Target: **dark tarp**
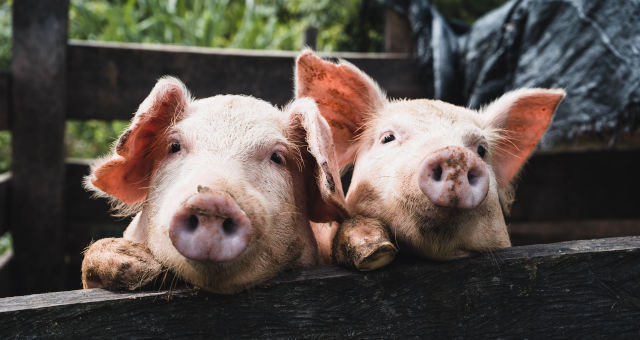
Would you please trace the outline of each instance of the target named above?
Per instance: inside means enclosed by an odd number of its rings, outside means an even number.
[[[414,36],[414,48],[429,94],[435,98],[474,108],[487,104],[508,90],[524,87],[563,87],[567,92],[567,97],[559,108],[553,123],[540,146],[546,149],[562,144],[585,140],[615,143],[618,137],[634,133],[640,125],[640,25],[640,0],[513,0],[482,17],[471,28],[446,20],[425,0],[390,0],[386,3],[408,17]]]

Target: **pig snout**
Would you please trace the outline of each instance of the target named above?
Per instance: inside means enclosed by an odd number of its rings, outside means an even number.
[[[199,193],[187,199],[173,216],[169,228],[169,235],[172,242],[177,251],[187,258],[194,260],[221,262],[229,261],[235,259],[247,248],[251,231],[251,221],[238,205],[235,200],[226,193],[207,191],[203,193]]]
[[[450,146],[437,150],[425,159],[419,173],[419,186],[421,190],[436,206],[463,209],[472,209],[479,205],[485,198],[488,192],[489,182],[489,174],[486,166],[482,159],[466,148]]]

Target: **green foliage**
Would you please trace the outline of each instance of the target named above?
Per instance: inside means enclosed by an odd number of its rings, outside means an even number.
[[[2,0],[0,3],[0,71],[8,70],[10,66],[11,54],[12,41],[11,40],[11,27],[12,23],[11,18],[11,8],[12,0]]]
[[[4,254],[6,251],[12,248],[12,237],[10,232],[5,233],[5,234],[0,236],[0,255]]]
[[[114,121],[108,122],[95,120],[83,121],[67,121],[66,130],[66,141],[67,153],[70,157],[83,158],[94,158],[97,156],[106,154],[109,150],[110,146],[126,128],[129,122],[124,121]]]
[[[301,48],[303,32],[309,25],[319,29],[318,48],[325,51],[334,51],[343,45],[350,37],[344,34],[345,28],[357,20],[360,0],[347,0],[339,2],[324,0],[311,1],[299,0],[288,1],[282,0],[217,0],[213,1],[197,0],[145,0],[141,1],[127,0],[71,0],[69,35],[73,39],[151,43],[164,43],[196,46],[262,49],[297,50]],[[380,32],[362,32],[362,36],[369,40],[371,46],[362,46],[364,51],[381,48],[381,25]]]
[[[3,172],[9,171],[10,167],[11,157],[11,133],[8,131],[0,131],[0,173],[5,173]]]

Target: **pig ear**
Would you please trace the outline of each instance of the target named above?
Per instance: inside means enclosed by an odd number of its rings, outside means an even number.
[[[532,152],[549,125],[553,115],[558,105],[565,96],[565,91],[561,89],[521,89],[507,93],[483,110],[482,114],[488,128],[497,129],[500,136],[493,158],[494,169],[498,178],[498,183],[501,188],[507,187]]]
[[[342,61],[338,64],[325,61],[313,54],[312,50],[305,50],[297,58],[295,71],[296,98],[310,97],[315,100],[322,115],[330,125],[335,143],[339,167],[352,162],[357,146],[354,142],[354,138],[368,118],[387,103],[386,95],[372,79],[352,64]]]
[[[301,146],[306,184],[307,204],[311,221],[316,222],[326,222],[343,219],[347,216],[346,206],[339,173],[339,169],[332,140],[331,131],[326,121],[320,114],[318,108],[313,100],[309,98],[302,98],[294,101],[287,109],[290,126],[289,131],[295,143]]]
[[[133,204],[143,200],[147,195],[152,168],[160,156],[166,152],[166,147],[157,142],[164,136],[165,130],[174,122],[180,119],[189,97],[187,90],[179,80],[171,77],[165,77],[158,81],[147,98],[142,103],[139,107],[127,130],[121,135],[113,147],[112,154],[99,162],[93,169],[92,174],[88,177],[88,181],[95,188],[118,199],[126,204]]]

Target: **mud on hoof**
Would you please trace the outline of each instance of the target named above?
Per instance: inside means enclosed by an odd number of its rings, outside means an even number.
[[[96,241],[85,250],[82,265],[82,281],[84,289],[95,288],[103,288],[113,290],[134,290],[149,284],[163,272],[163,268],[155,259],[145,245],[137,243],[121,238],[107,238]]]
[[[397,249],[390,239],[389,233],[386,228],[379,220],[357,216],[343,222],[336,234],[333,244],[333,257],[337,263],[353,267],[361,271],[368,271],[377,269],[382,267],[394,260],[397,254]]]

